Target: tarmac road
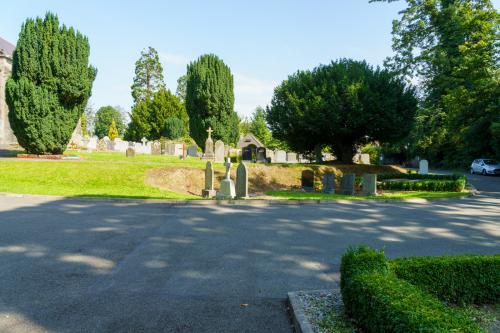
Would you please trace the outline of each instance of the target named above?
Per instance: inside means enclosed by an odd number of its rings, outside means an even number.
[[[315,205],[175,205],[115,200],[99,200],[73,198],[0,196],[0,332],[292,332],[285,301],[287,291],[328,288],[337,284],[340,257],[348,245],[364,243],[378,248],[385,246],[387,256],[459,254],[464,253],[498,253],[500,246],[500,177],[470,176],[471,182],[482,192],[477,197],[427,203],[394,202],[390,203],[352,202]]]

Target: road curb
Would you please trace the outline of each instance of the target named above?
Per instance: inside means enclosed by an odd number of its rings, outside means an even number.
[[[434,202],[456,200],[462,200],[468,198],[468,196],[449,198],[431,198],[427,199],[423,198],[405,199],[359,199],[354,200],[344,199],[310,199],[302,200],[270,199],[222,200],[186,199],[159,199],[137,198],[105,197],[83,196],[36,195],[34,194],[21,194],[0,192],[0,196],[7,197],[29,198],[62,199],[79,201],[100,202],[118,202],[144,204],[163,204],[171,206],[174,205],[184,206],[188,205],[197,206],[254,206],[279,205],[297,205],[342,204],[368,203],[375,204],[402,204],[406,203],[429,204]],[[475,196],[479,192],[475,189]]]
[[[302,304],[298,296],[298,292],[288,292],[288,298],[290,306],[292,319],[293,323],[296,333],[314,333],[313,329],[305,314]]]

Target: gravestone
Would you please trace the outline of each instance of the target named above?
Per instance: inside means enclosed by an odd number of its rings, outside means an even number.
[[[219,140],[218,139],[215,143],[215,162],[223,163],[224,161],[225,153],[225,149],[223,141]]]
[[[297,154],[292,152],[287,152],[286,155],[286,159],[288,163],[295,163],[299,162],[297,160]]]
[[[274,153],[275,156],[274,161],[276,163],[286,163],[286,152],[282,150],[276,150]]]
[[[363,175],[362,194],[365,195],[377,195],[377,175],[375,174],[365,174]]]
[[[370,155],[368,154],[360,154],[359,157],[359,163],[365,165],[370,165]]]
[[[134,148],[130,147],[126,149],[126,157],[135,157],[135,152]]]
[[[107,149],[107,144],[105,140],[103,139],[99,139],[97,143],[96,149],[98,150],[96,151],[106,151]]]
[[[205,149],[203,157],[203,159],[214,160],[215,158],[214,149],[214,145],[213,141],[211,137],[211,134],[213,131],[210,126],[207,131],[208,133],[208,137],[206,140],[205,145]]]
[[[156,140],[152,142],[151,153],[153,155],[160,155],[161,153],[161,142],[157,140]]]
[[[322,184],[323,186],[322,192],[328,194],[334,194],[335,192],[335,174],[331,173],[325,173],[323,176]]]
[[[221,183],[220,190],[217,194],[216,197],[218,199],[231,199],[235,198],[236,194],[234,182],[231,180],[230,175],[230,170],[232,165],[231,160],[232,159],[228,158],[224,164],[226,168],[225,180],[224,178]]]
[[[419,161],[419,174],[426,175],[428,174],[428,161],[424,159]]]
[[[202,191],[202,197],[207,198],[211,198],[215,197],[216,193],[214,189],[214,171],[213,166],[211,161],[208,161],[206,165],[205,172],[205,186],[203,190]]]
[[[355,174],[344,174],[341,180],[341,193],[347,195],[354,195],[355,193]]]
[[[196,144],[192,144],[188,146],[187,151],[187,156],[196,157],[198,157],[198,146]]]
[[[238,166],[236,174],[236,194],[237,198],[242,199],[246,199],[249,197],[248,194],[248,169],[246,165],[242,162]]]
[[[88,150],[89,148],[89,146],[90,138],[86,136],[84,138],[83,136],[82,143],[82,147],[84,150]]]
[[[166,156],[167,155],[172,156],[176,155],[175,152],[175,148],[176,148],[174,143],[167,143],[165,149]]]
[[[259,162],[267,162],[266,159],[266,148],[262,147],[258,147],[256,151],[256,161]]]
[[[273,163],[275,162],[275,155],[273,150],[269,149],[266,148],[265,151],[266,162]]]
[[[314,171],[309,169],[305,170],[303,170],[301,176],[301,185],[303,190],[307,192],[311,192],[314,191]]]

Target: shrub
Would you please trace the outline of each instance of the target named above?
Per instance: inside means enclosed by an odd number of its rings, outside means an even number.
[[[399,278],[391,269],[392,267],[385,258],[383,251],[377,251],[365,246],[355,248],[349,248],[342,258],[341,263],[341,290],[346,312],[355,319],[359,326],[366,332],[402,332],[406,333],[419,332],[483,332],[480,328],[462,312],[448,307],[435,297],[418,286]],[[399,267],[405,267],[402,263]]]
[[[378,186],[379,189],[390,190],[415,191],[439,191],[460,192],[464,190],[466,182],[465,179],[459,179],[454,181],[446,180],[433,180],[411,181],[385,181],[381,182]]]
[[[443,301],[459,304],[481,304],[498,302],[500,298],[500,255],[465,255],[463,256],[419,257],[402,258],[390,261],[390,266],[397,276],[435,295]]]
[[[90,46],[87,38],[73,28],[61,25],[56,15],[47,12],[45,18],[27,19],[22,27],[13,57],[12,76],[7,80],[5,94],[10,111],[8,114],[11,127],[19,143],[29,154],[62,154],[65,149],[91,95],[92,85],[97,73],[96,69],[89,65]]]
[[[176,140],[180,138],[184,135],[185,130],[184,123],[181,119],[175,117],[171,117],[166,119],[162,132],[161,131],[162,136],[168,139],[172,140]]]
[[[379,189],[391,190],[414,191],[449,191],[460,192],[464,190],[466,183],[466,179],[464,176],[455,174],[453,175],[439,175],[427,174],[429,175],[413,174],[390,173],[386,174],[379,174],[377,179],[382,181],[378,186]],[[388,181],[391,179],[406,179],[409,181]]]

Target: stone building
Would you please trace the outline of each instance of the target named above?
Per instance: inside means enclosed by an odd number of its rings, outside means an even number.
[[[8,115],[9,110],[6,102],[5,89],[6,82],[12,71],[12,59],[15,46],[4,39],[0,37],[0,148],[18,148],[18,143],[16,138],[13,133],[9,122]],[[69,145],[72,148],[82,145],[82,136],[81,122],[79,121],[74,131],[70,140]]]
[[[17,145],[17,140],[12,131],[10,125],[8,118],[8,109],[6,101],[5,90],[5,85],[7,80],[11,73],[12,69],[12,59],[13,53],[15,46],[0,37],[0,146]]]
[[[237,147],[242,150],[242,159],[246,161],[266,161],[266,150],[264,146],[253,134],[249,133],[241,136],[239,141]]]

